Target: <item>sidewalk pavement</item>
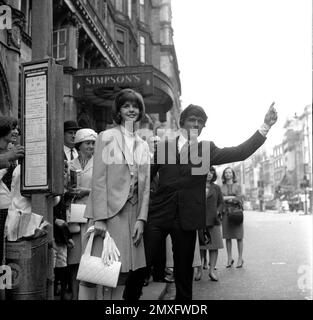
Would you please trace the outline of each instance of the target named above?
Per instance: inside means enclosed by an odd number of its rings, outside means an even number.
[[[143,293],[140,299],[141,300],[162,300],[168,290],[168,283],[164,283],[150,281],[148,285],[149,286],[143,287]],[[60,296],[54,296],[54,300],[60,300]]]
[[[143,295],[142,295],[140,300],[162,300],[165,295],[167,292],[167,288],[169,284],[164,282],[157,282],[149,281],[149,282],[148,286],[143,287]]]

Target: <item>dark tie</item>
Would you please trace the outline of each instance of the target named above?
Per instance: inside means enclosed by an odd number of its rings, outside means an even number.
[[[74,159],[73,148],[71,148],[70,151],[71,152],[70,155],[70,159],[73,160]]]
[[[11,186],[13,174],[14,168],[15,170],[16,164],[14,163],[12,164],[11,164],[9,168],[8,168],[6,173],[2,178],[3,183],[5,183],[8,189],[11,191]]]

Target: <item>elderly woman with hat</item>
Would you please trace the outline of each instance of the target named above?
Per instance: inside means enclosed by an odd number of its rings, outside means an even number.
[[[86,204],[91,188],[91,182],[93,167],[93,159],[94,147],[97,136],[97,133],[91,129],[85,128],[77,131],[74,139],[75,148],[78,152],[78,157],[69,162],[69,170],[75,173],[77,178],[76,186],[70,186],[69,191],[68,191],[72,198],[72,202],[79,204]],[[86,224],[78,223],[69,223],[69,227],[72,234],[75,245],[73,248],[69,248],[67,260],[69,269],[72,295],[73,300],[78,300],[78,282],[76,279],[77,273],[82,251],[82,236],[86,230]]]
[[[144,280],[144,274],[146,263],[144,245],[142,237],[145,223],[147,219],[150,188],[150,157],[148,144],[138,136],[135,129],[144,114],[145,108],[142,96],[138,93],[131,89],[123,89],[117,94],[113,106],[113,117],[117,127],[101,132],[98,136],[95,147],[94,166],[91,191],[84,217],[91,219],[94,225],[95,237],[92,255],[101,256],[103,239],[107,231],[115,242],[120,253],[121,267],[117,288],[110,290],[102,289],[102,299],[124,300],[139,300]],[[101,291],[97,290],[97,299],[101,298]]]

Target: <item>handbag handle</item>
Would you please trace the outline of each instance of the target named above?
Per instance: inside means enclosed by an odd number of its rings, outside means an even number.
[[[86,234],[90,233],[90,234],[85,250],[84,254],[88,256],[91,256],[92,244],[93,244],[94,236],[94,226],[92,226],[87,230]],[[106,230],[106,232],[105,237],[103,241],[109,236],[110,236],[108,230]]]

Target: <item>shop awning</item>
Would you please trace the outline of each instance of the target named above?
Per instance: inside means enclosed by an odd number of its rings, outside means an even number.
[[[115,94],[121,89],[126,88],[131,88],[141,93],[144,98],[147,113],[159,113],[161,122],[166,120],[166,113],[173,107],[174,95],[172,84],[169,78],[163,73],[152,66],[135,66],[133,67],[115,67],[103,69],[88,69],[78,70],[73,74],[74,78],[73,85],[73,96],[80,104],[91,106],[98,106],[106,108],[111,108]]]

